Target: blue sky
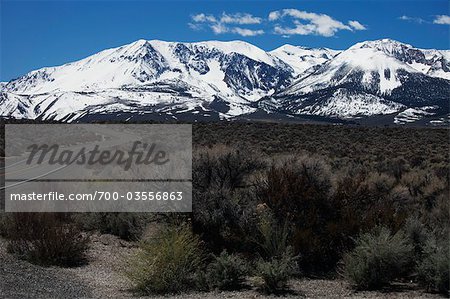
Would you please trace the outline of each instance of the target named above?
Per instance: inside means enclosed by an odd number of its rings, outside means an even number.
[[[277,1],[252,0],[244,1],[195,1],[191,0],[179,1],[26,1],[0,0],[1,20],[1,41],[0,81],[7,81],[41,67],[58,65],[80,59],[107,48],[115,47],[141,39],[157,39],[173,41],[230,40],[245,40],[266,50],[271,50],[286,43],[312,47],[327,47],[337,49],[344,49],[359,41],[383,38],[391,38],[423,48],[449,49],[450,12],[448,0],[370,1],[323,1],[319,0]]]

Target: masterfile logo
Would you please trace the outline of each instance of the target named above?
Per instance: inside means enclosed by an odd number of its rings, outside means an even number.
[[[5,125],[5,168],[4,172],[5,210],[12,212],[90,212],[191,212],[192,181],[192,125],[183,125],[113,124],[109,125],[87,124],[47,124],[17,125]]]
[[[163,150],[158,150],[155,143],[149,144],[138,141],[134,141],[130,151],[126,152],[122,150],[101,150],[99,145],[95,145],[94,150],[87,150],[84,146],[77,152],[69,150],[61,150],[60,146],[56,144],[51,145],[45,144],[40,145],[33,144],[27,148],[31,151],[25,164],[33,164],[34,162],[38,164],[47,163],[51,165],[69,165],[74,163],[78,165],[93,165],[97,164],[104,165],[115,163],[119,165],[123,165],[125,171],[129,170],[133,164],[140,165],[163,165],[169,162],[168,154]]]

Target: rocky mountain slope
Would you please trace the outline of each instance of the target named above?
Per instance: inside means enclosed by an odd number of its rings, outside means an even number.
[[[47,67],[34,71],[0,86],[0,115],[21,118],[57,119],[70,122],[97,119],[118,119],[125,120],[145,118],[180,119],[222,119],[251,118],[254,114],[269,118],[275,114],[289,117],[310,116],[338,119],[357,119],[385,115],[392,116],[389,122],[400,123],[416,121],[426,116],[436,124],[448,122],[448,100],[450,96],[450,51],[423,50],[393,40],[385,39],[359,43],[342,52],[325,48],[315,49],[286,45],[268,53],[248,43],[240,41],[224,42],[214,41],[190,43],[139,40],[128,45],[102,51],[79,61],[55,67]]]
[[[312,72],[285,89],[260,102],[260,106],[273,107],[272,110],[295,114],[305,114],[347,118],[395,113],[413,107],[434,110],[440,114],[448,112],[448,102],[450,90],[450,81],[439,77],[442,72],[445,79],[449,74],[445,71],[447,62],[442,53],[438,60],[438,50],[427,60],[424,52],[407,45],[390,40],[381,40],[359,43],[355,45],[322,64]],[[432,67],[440,60],[445,62],[439,72],[434,71],[430,74]]]

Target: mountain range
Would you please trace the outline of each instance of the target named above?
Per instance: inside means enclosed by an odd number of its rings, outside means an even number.
[[[105,50],[81,60],[54,67],[47,67],[32,71],[16,79],[0,84],[0,115],[7,117],[66,121],[118,120],[127,121],[151,119],[164,120],[231,120],[248,119],[371,123],[443,125],[449,124],[450,74],[450,50],[421,49],[390,39],[360,42],[345,50],[337,50],[286,45],[269,52],[242,41],[219,42],[213,41],[190,43],[140,40],[117,48]]]

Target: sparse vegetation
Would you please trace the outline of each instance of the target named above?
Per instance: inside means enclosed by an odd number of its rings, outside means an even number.
[[[449,240],[438,241],[430,238],[424,248],[423,258],[419,263],[417,269],[419,281],[427,290],[440,292],[448,295],[450,286],[450,255]]]
[[[69,267],[83,264],[86,260],[86,251],[88,248],[88,236],[82,233],[76,225],[67,221],[66,216],[49,213],[15,213],[10,217],[7,229],[8,251],[23,259],[27,260],[33,263],[48,266],[53,265]]]
[[[271,258],[267,260],[261,259],[257,262],[255,274],[259,280],[259,286],[262,291],[269,293],[278,293],[286,291],[288,288],[288,282],[294,275],[298,273],[296,258],[292,253],[291,249],[289,248],[280,256],[276,256]]]
[[[259,205],[259,211],[258,232],[255,243],[259,246],[259,252],[262,257],[267,258],[280,257],[285,254],[289,247],[289,239],[290,235],[289,226],[289,222],[285,220],[284,225],[278,224],[273,217],[272,213],[268,207],[264,205]]]
[[[224,251],[219,255],[214,257],[213,261],[208,265],[207,273],[207,277],[209,284],[210,288],[217,288],[221,290],[236,290],[241,288],[246,276],[248,273],[248,267],[245,261],[237,255],[233,254],[230,254]]]
[[[192,289],[195,284],[195,273],[202,265],[203,254],[199,238],[192,233],[191,229],[187,226],[171,227],[162,230],[153,238],[142,241],[139,253],[130,260],[129,267],[126,274],[134,284],[137,291],[146,294],[157,294],[176,293]]]
[[[334,276],[342,268],[342,273],[357,290],[388,288],[391,283],[407,279],[421,285],[430,292],[448,292],[450,212],[448,196],[450,190],[448,129],[436,129],[353,127],[251,123],[208,123],[193,125],[193,213],[174,215],[182,224],[177,228],[168,224],[169,217],[158,215],[158,226],[169,226],[149,239],[141,240],[139,253],[130,261],[128,275],[138,291],[146,294],[183,292],[189,290],[238,289],[255,277],[264,292],[275,293],[285,291],[289,286],[288,281],[298,273],[323,277]],[[84,240],[85,232],[95,231],[117,235],[126,240],[138,241],[150,220],[140,213],[97,213],[86,215],[58,215],[48,220],[61,229],[45,233],[36,229],[29,232],[17,226],[10,231],[10,216],[0,219],[0,233],[9,237],[11,251],[30,260],[45,253],[27,254],[37,238],[68,240],[67,254],[81,260],[74,252],[85,252],[85,247],[70,247],[74,240]],[[71,264],[50,258],[51,262],[39,260],[43,264]],[[43,242],[44,246],[61,246]]]
[[[377,227],[371,232],[362,234],[357,241],[356,246],[352,251],[344,256],[343,263],[343,275],[358,289],[364,290],[369,289],[379,289],[389,284],[394,279],[402,276],[405,272],[406,267],[410,262],[411,256],[413,249],[404,235],[402,231],[392,234],[389,229],[382,227]]]

